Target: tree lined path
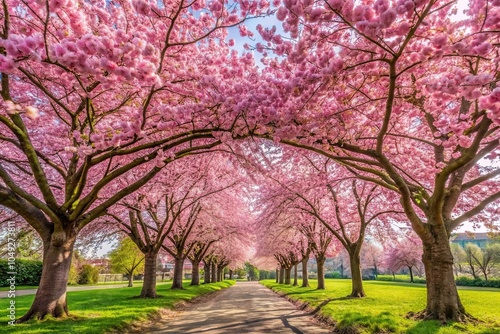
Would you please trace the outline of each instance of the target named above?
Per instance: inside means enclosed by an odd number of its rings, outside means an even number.
[[[256,282],[239,282],[235,285],[222,291],[209,300],[179,313],[173,318],[163,319],[148,331],[142,333],[208,333],[212,334],[225,333],[312,333],[316,334],[325,333],[330,333],[331,329],[317,322],[311,315],[306,312],[298,310],[289,302],[277,296],[270,290]]]

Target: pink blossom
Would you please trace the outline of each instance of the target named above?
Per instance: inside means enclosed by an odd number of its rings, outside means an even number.
[[[283,6],[279,8],[276,13],[276,16],[278,20],[283,21],[285,20],[288,14],[288,9],[285,7]]]
[[[380,26],[384,28],[386,28],[390,27],[392,23],[396,20],[397,15],[396,11],[392,8],[391,8],[380,14]]]

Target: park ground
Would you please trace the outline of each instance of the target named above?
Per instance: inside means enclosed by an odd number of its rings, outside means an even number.
[[[327,290],[315,290],[316,280],[310,280],[311,289],[277,284],[273,280],[262,281],[261,283],[291,300],[295,300],[297,308],[308,304],[306,309],[318,317],[333,322],[338,330],[345,333],[385,333],[434,334],[468,333],[489,334],[500,334],[500,290],[491,288],[459,288],[459,293],[468,312],[480,320],[478,323],[441,325],[434,321],[417,321],[407,318],[408,313],[422,310],[425,306],[425,285],[393,282],[369,281],[364,282],[367,297],[360,299],[346,298],[350,291],[350,280],[326,279]],[[192,287],[186,286],[185,290],[170,290],[170,284],[162,284],[158,286],[158,293],[163,297],[156,299],[141,299],[135,298],[140,292],[140,287],[68,292],[68,302],[71,316],[66,319],[49,319],[41,321],[32,321],[14,326],[7,326],[7,317],[2,317],[5,322],[0,327],[0,333],[38,334],[45,333],[80,333],[84,334],[119,333],[130,327],[134,323],[143,322],[160,317],[164,309],[172,309],[184,301],[234,285],[234,281],[223,282]],[[16,315],[20,316],[27,311],[35,296],[16,296]],[[9,299],[0,299],[0,308],[6,310]],[[239,300],[243,304],[247,302]]]
[[[426,303],[426,289],[424,284],[377,281],[364,281],[364,285],[367,298],[351,298],[345,297],[350,293],[351,281],[339,279],[326,279],[326,290],[316,290],[316,280],[310,280],[310,288],[295,287],[288,285],[278,284],[273,280],[261,281],[264,285],[300,305],[307,304],[309,308],[319,316],[335,323],[337,329],[346,333],[397,333],[420,334],[448,334],[463,333],[500,334],[500,289],[484,288],[459,287],[459,294],[466,309],[471,315],[479,319],[477,323],[462,324],[454,323],[443,326],[437,321],[415,321],[408,317],[408,313],[424,310]]]

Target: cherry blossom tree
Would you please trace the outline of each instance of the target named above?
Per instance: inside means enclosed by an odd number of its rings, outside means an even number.
[[[236,1],[227,6],[218,1],[212,1],[204,8],[199,1],[161,1],[129,0],[103,1],[28,1],[4,0],[1,11],[2,27],[0,48],[1,94],[3,102],[0,113],[1,152],[0,169],[0,204],[17,212],[40,234],[44,243],[44,268],[40,285],[31,308],[19,321],[51,315],[57,317],[68,314],[65,291],[74,243],[79,231],[92,221],[105,214],[107,209],[148,182],[168,163],[196,151],[204,151],[219,144],[222,133],[213,131],[248,127],[244,121],[239,122],[241,110],[235,111],[236,100],[230,99],[248,86],[244,78],[255,69],[251,54],[240,55],[228,49],[233,42],[227,40],[226,27],[238,25],[247,17],[266,12],[269,4],[264,1]],[[242,77],[241,86],[223,78]],[[122,189],[116,181],[126,177],[129,183]]]
[[[370,1],[319,1],[285,0],[276,14],[289,38],[284,38],[271,29],[263,29],[261,35],[270,43],[264,46],[283,58],[266,58],[265,82],[262,89],[270,89],[277,94],[268,100],[268,106],[276,108],[278,116],[272,128],[262,129],[261,136],[318,152],[347,167],[359,178],[379,185],[397,194],[410,225],[423,242],[423,254],[427,283],[427,307],[418,315],[424,319],[437,319],[443,321],[467,320],[467,314],[459,298],[454,281],[449,238],[452,231],[466,221],[481,223],[494,228],[494,220],[484,220],[500,198],[498,164],[488,164],[487,160],[498,161],[499,141],[500,89],[498,85],[500,3],[496,1],[470,0],[462,17],[457,16],[457,2],[436,0],[422,1],[390,0]]]
[[[386,265],[393,273],[405,267],[409,270],[410,278],[410,282],[414,284],[414,270],[418,271],[422,264],[422,247],[420,239],[413,233],[405,236],[391,245],[386,256]]]

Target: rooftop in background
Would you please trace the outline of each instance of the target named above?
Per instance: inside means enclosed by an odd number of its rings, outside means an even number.
[[[463,232],[461,233],[453,234],[451,237],[451,242],[459,244],[463,247],[468,243],[472,243],[482,248],[486,247],[490,243],[497,241],[500,241],[500,233],[489,232],[485,233],[483,232],[479,233],[471,232]]]

